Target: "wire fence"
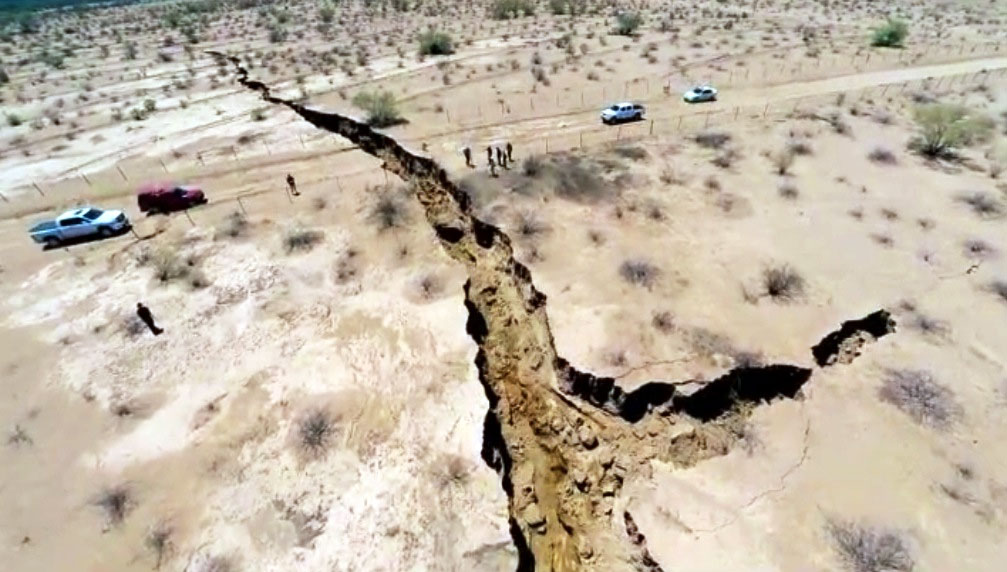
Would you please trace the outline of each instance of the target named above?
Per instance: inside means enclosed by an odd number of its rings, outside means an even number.
[[[82,172],[71,178],[44,184],[36,183],[12,196],[0,194],[0,217],[9,218],[57,210],[86,203],[120,205],[141,182],[160,178],[182,180],[192,177],[207,183],[212,202],[184,214],[195,225],[218,223],[224,214],[238,210],[246,214],[275,208],[277,193],[286,193],[285,172],[297,171],[299,188],[331,190],[337,192],[389,184],[389,174],[380,168],[380,160],[349,153],[356,148],[340,138],[317,130],[307,134],[286,134],[286,141],[251,140],[242,145],[209,147],[199,151],[175,152],[160,157],[140,156],[116,161],[99,172]],[[682,135],[753,119],[782,118],[836,104],[839,97],[850,103],[899,96],[906,92],[983,84],[992,76],[1005,77],[1007,68],[899,82],[756,104],[693,110],[657,116],[647,120],[615,126],[582,123],[544,133],[531,132],[511,140],[520,156],[588,148],[626,141]],[[443,134],[404,139],[405,144],[427,151],[447,165],[461,160],[457,144],[468,131],[450,128]],[[343,154],[342,168],[318,168],[317,159],[324,158],[330,165]],[[286,195],[291,204],[300,199]],[[484,131],[484,125],[474,129]]]

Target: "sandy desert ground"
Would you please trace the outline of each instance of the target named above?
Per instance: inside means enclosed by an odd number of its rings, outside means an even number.
[[[271,2],[208,0],[41,12],[33,22],[8,24],[0,43],[0,300],[0,561],[5,571],[286,570],[998,571],[1007,559],[1007,174],[1007,5],[994,2],[752,2],[537,3],[534,15],[497,14],[501,2]],[[30,225],[80,203],[125,210],[136,231],[116,238],[43,251],[26,236]],[[149,179],[202,185],[210,203],[168,216],[143,216],[134,190]],[[346,118],[364,118],[353,96],[378,89],[392,93],[406,122],[375,132]],[[921,111],[963,111],[949,129],[968,131],[946,153],[921,152]],[[597,117],[603,105],[625,99],[646,103],[646,121],[603,127]],[[890,16],[906,21],[909,33],[902,48],[871,47],[871,33]],[[419,56],[417,35],[430,28],[452,36],[453,54]],[[485,164],[486,146],[514,145],[514,162],[493,177]],[[688,106],[679,94],[700,81],[720,87],[718,102]],[[149,305],[165,334],[153,337],[134,315],[137,301]],[[612,33],[626,11],[643,15],[635,34]],[[239,66],[270,90],[271,103],[240,79]],[[286,192],[287,173],[296,174],[299,197]],[[466,167],[461,148],[473,148],[476,167]]]

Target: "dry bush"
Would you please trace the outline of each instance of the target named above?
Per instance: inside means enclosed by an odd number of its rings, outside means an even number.
[[[733,148],[728,148],[720,149],[711,162],[718,167],[724,169],[729,169],[740,156],[738,152]]]
[[[185,568],[185,572],[234,572],[236,568],[231,559],[227,557],[218,555],[211,556],[203,554],[199,554],[191,560],[190,564]]]
[[[793,164],[795,159],[795,154],[789,148],[785,148],[779,150],[771,155],[771,160],[775,170],[778,175],[786,175],[789,171]]]
[[[378,128],[394,126],[405,122],[398,108],[397,102],[393,93],[389,91],[382,91],[372,92],[364,91],[355,95],[352,100],[353,105],[363,110],[367,113],[366,121],[370,126]]]
[[[284,248],[288,254],[299,251],[309,251],[324,238],[324,233],[319,230],[305,228],[298,226],[293,226],[284,230],[281,236],[281,241]]]
[[[335,422],[330,412],[324,409],[319,408],[310,410],[298,421],[296,427],[298,448],[305,457],[320,457],[331,443],[335,430]]]
[[[719,149],[725,145],[731,140],[731,136],[729,133],[718,131],[705,131],[695,135],[695,142],[702,147],[714,149]]]
[[[979,260],[985,260],[993,258],[997,255],[997,250],[994,246],[983,240],[979,239],[968,239],[963,244],[964,252],[967,257]]]
[[[131,313],[123,316],[121,324],[121,329],[126,338],[133,339],[137,337],[147,330],[146,326],[135,313]]]
[[[172,551],[173,545],[171,541],[171,537],[173,530],[167,524],[162,522],[157,524],[149,530],[145,538],[144,544],[155,555],[155,562],[154,569],[158,570],[163,562],[165,557]]]
[[[660,275],[660,270],[655,266],[644,260],[627,260],[622,263],[619,268],[619,274],[623,279],[632,284],[649,288],[655,283]]]
[[[790,182],[786,181],[781,183],[778,187],[778,192],[779,196],[785,199],[791,200],[795,200],[799,197],[799,192],[795,185]]]
[[[419,51],[420,55],[431,55],[435,56],[442,55],[449,55],[454,53],[454,49],[452,40],[450,36],[443,32],[433,30],[429,30],[419,35]]]
[[[651,323],[654,328],[663,333],[668,333],[674,330],[675,326],[674,316],[669,311],[661,311],[653,314]]]
[[[408,206],[405,200],[399,194],[389,189],[382,192],[372,208],[368,217],[371,222],[377,225],[379,231],[383,231],[403,227],[408,220]]]
[[[314,210],[319,211],[324,210],[328,205],[327,201],[324,197],[318,196],[312,198],[311,202],[311,206]]]
[[[188,278],[192,265],[181,259],[174,250],[165,246],[154,249],[150,254],[149,262],[153,268],[155,277],[162,283],[166,283],[178,279]]]
[[[956,200],[969,206],[975,214],[982,218],[997,218],[1007,214],[1007,208],[1002,201],[992,194],[980,191],[976,191],[959,195]]]
[[[946,429],[961,413],[961,409],[955,400],[953,393],[950,389],[934,380],[928,371],[903,369],[889,371],[879,391],[879,395],[882,400],[890,403],[914,419],[918,423],[938,429]]]
[[[246,216],[241,211],[234,211],[224,218],[217,232],[217,236],[237,238],[245,235],[249,224]]]
[[[922,333],[925,335],[939,338],[945,336],[949,333],[950,329],[949,325],[945,322],[917,312],[913,314],[908,323],[909,327]]]
[[[532,211],[523,211],[518,213],[517,212],[514,229],[519,238],[529,241],[533,241],[543,234],[549,231],[549,227],[543,222]]]
[[[764,296],[768,296],[775,301],[784,303],[791,302],[803,297],[805,289],[805,280],[798,272],[787,264],[765,268],[762,274],[762,291]]]
[[[889,149],[879,146],[872,149],[868,155],[868,159],[875,163],[891,165],[897,163],[897,159],[894,153]]]
[[[644,148],[636,146],[624,145],[613,147],[612,152],[617,156],[634,161],[643,161],[649,158],[649,155]]]
[[[129,488],[125,485],[120,485],[108,488],[100,492],[93,502],[99,508],[104,512],[108,526],[116,526],[122,523],[126,516],[134,507],[134,503]]]
[[[596,202],[609,196],[613,192],[611,186],[602,176],[598,162],[586,160],[580,156],[571,154],[557,154],[545,160],[531,157],[525,160],[522,166],[526,176],[544,181],[559,197],[576,202],[589,203]],[[528,186],[517,187],[517,192],[528,192]]]
[[[1007,280],[993,280],[988,286],[989,291],[999,298],[1002,302],[1007,303]]]
[[[908,34],[908,26],[905,21],[894,18],[889,18],[886,23],[874,29],[872,33],[871,45],[875,47],[902,47],[905,39]]]
[[[430,272],[418,277],[415,282],[415,287],[421,299],[426,300],[431,300],[443,292],[444,288],[443,282],[437,274]]]
[[[467,459],[459,455],[443,454],[433,460],[430,467],[430,470],[439,488],[443,489],[451,487],[461,487],[468,483],[475,468],[473,464]]]
[[[914,561],[903,535],[900,531],[829,519],[827,529],[845,566],[852,572],[911,572],[914,567]]]
[[[813,151],[811,144],[806,139],[796,138],[791,138],[786,145],[786,149],[796,156],[804,156],[811,155]]]

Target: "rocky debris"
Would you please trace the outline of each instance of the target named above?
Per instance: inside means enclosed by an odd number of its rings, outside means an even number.
[[[895,332],[896,323],[887,310],[878,310],[862,318],[843,322],[839,329],[828,334],[817,344],[811,349],[816,362],[820,367],[824,367],[836,364],[850,364],[862,351],[863,347],[882,337]]]

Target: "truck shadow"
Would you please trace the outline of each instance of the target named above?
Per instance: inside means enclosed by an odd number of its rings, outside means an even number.
[[[56,250],[93,242],[98,242],[122,236],[131,232],[132,228],[124,228],[118,231],[115,231],[106,238],[96,234],[83,237],[79,237],[68,239],[55,246],[43,245],[42,251]]]

